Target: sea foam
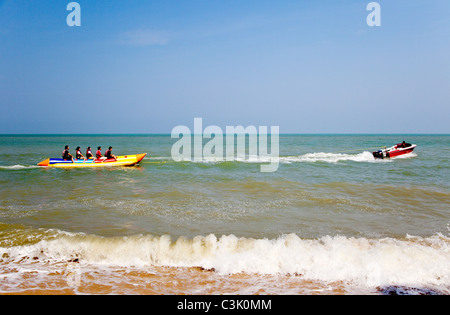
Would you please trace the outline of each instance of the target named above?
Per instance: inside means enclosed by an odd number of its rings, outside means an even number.
[[[262,156],[236,156],[233,161],[245,163],[269,163],[275,159],[280,163],[288,163],[286,164],[304,162],[319,162],[336,163],[344,161],[365,162],[389,162],[398,159],[406,159],[418,156],[414,153],[411,153],[388,159],[375,159],[372,153],[365,150],[364,152],[351,154],[339,153],[331,153],[321,152],[307,153],[302,155],[282,156],[278,157],[278,158]],[[225,162],[224,159],[214,157],[204,156],[201,160],[195,161],[191,159],[182,160],[184,162],[207,163],[216,163]]]
[[[441,291],[450,293],[450,238],[441,234],[425,238],[409,236],[403,239],[385,238],[380,239],[358,238],[339,236],[325,236],[318,239],[303,239],[295,234],[284,235],[274,239],[256,239],[226,235],[219,237],[212,235],[189,238],[181,237],[175,240],[168,236],[139,235],[124,237],[102,237],[90,235],[65,233],[57,237],[28,245],[8,247],[0,247],[0,256],[4,258],[3,263],[20,265],[29,260],[36,268],[36,261],[46,264],[77,260],[82,266],[114,266],[140,268],[147,268],[153,266],[176,267],[198,267],[224,275],[240,273],[270,275],[296,275],[308,280],[331,282],[342,281],[355,283],[360,286],[375,287],[394,285],[435,288]]]

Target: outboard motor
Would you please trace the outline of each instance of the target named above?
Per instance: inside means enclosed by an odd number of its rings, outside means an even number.
[[[380,150],[373,152],[374,159],[375,158],[384,159],[384,156],[382,150]]]

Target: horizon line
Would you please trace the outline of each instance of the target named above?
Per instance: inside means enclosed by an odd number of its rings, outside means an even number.
[[[153,136],[171,136],[171,133],[0,133],[0,136]],[[318,133],[312,132],[310,133],[306,132],[304,133],[279,133],[280,136],[301,135],[450,135],[450,133],[432,133],[434,132],[426,133],[374,133],[362,132],[358,133],[346,132],[328,133],[330,132],[322,133]],[[191,133],[191,135],[196,135],[195,133]],[[242,134],[248,134],[247,132]]]

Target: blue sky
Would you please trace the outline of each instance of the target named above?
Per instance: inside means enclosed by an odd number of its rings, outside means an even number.
[[[450,0],[390,0],[378,1],[381,7],[381,27],[369,27],[366,22],[368,0],[277,1],[273,0],[133,1],[77,1],[81,7],[81,27],[70,27],[66,24],[68,0],[42,0],[38,1],[0,0],[0,133],[169,133],[177,125],[193,126],[193,117],[203,117],[203,125],[280,126],[280,133],[450,133]]]

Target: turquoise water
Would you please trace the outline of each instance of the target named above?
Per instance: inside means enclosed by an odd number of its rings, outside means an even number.
[[[185,259],[176,260],[163,256],[145,263],[175,266],[201,266],[215,269],[219,273],[236,273],[243,272],[260,274],[301,273],[320,281],[355,281],[365,286],[382,286],[385,282],[435,288],[448,293],[450,274],[449,234],[450,218],[450,135],[280,135],[280,163],[277,172],[261,173],[259,162],[245,160],[222,162],[208,160],[200,162],[186,161],[176,162],[171,159],[171,149],[176,140],[167,135],[48,135],[22,136],[0,136],[0,250],[3,254],[5,266],[20,265],[20,258],[39,243],[53,260],[62,259],[58,242],[59,253],[49,242],[71,236],[73,243],[64,250],[77,251],[85,236],[114,240],[140,236],[161,240],[168,236],[174,244],[179,239],[191,240],[186,245],[189,249]],[[142,164],[131,168],[61,169],[36,167],[37,163],[49,157],[59,158],[66,143],[73,154],[76,147],[114,146],[113,153],[117,155],[148,153]],[[373,257],[357,262],[358,257],[380,249],[387,240],[396,244],[394,254],[388,258],[395,267],[400,262],[412,265],[419,276],[411,277],[411,273],[387,270],[378,263],[375,285],[369,280],[364,266],[375,263]],[[274,252],[275,265],[260,257],[252,246],[234,252],[241,268],[232,259],[225,265],[221,251],[230,246],[231,238],[248,241],[260,240],[265,250]],[[412,154],[391,160],[374,160],[371,154],[375,147],[390,146],[403,141],[419,145]],[[312,261],[321,259],[325,253],[329,256],[347,254],[349,273],[340,275],[336,268],[327,269]],[[202,253],[199,258],[191,248],[199,236],[205,243],[213,235],[214,259]],[[144,260],[141,250],[150,251],[146,246],[142,247],[137,239],[129,261],[117,260],[115,256],[109,258],[109,264],[134,265],[136,260]],[[283,246],[289,246],[289,253],[274,250],[280,240]],[[433,270],[420,259],[434,256]],[[420,245],[420,258],[408,256]],[[309,261],[300,267],[304,251],[308,252]],[[98,261],[86,254],[85,262],[96,265]],[[322,249],[326,241],[331,239],[328,250]],[[312,242],[314,248],[309,251],[308,242]],[[359,241],[369,242],[365,248]],[[119,245],[113,242],[109,250]],[[352,269],[360,271],[349,275]]]

